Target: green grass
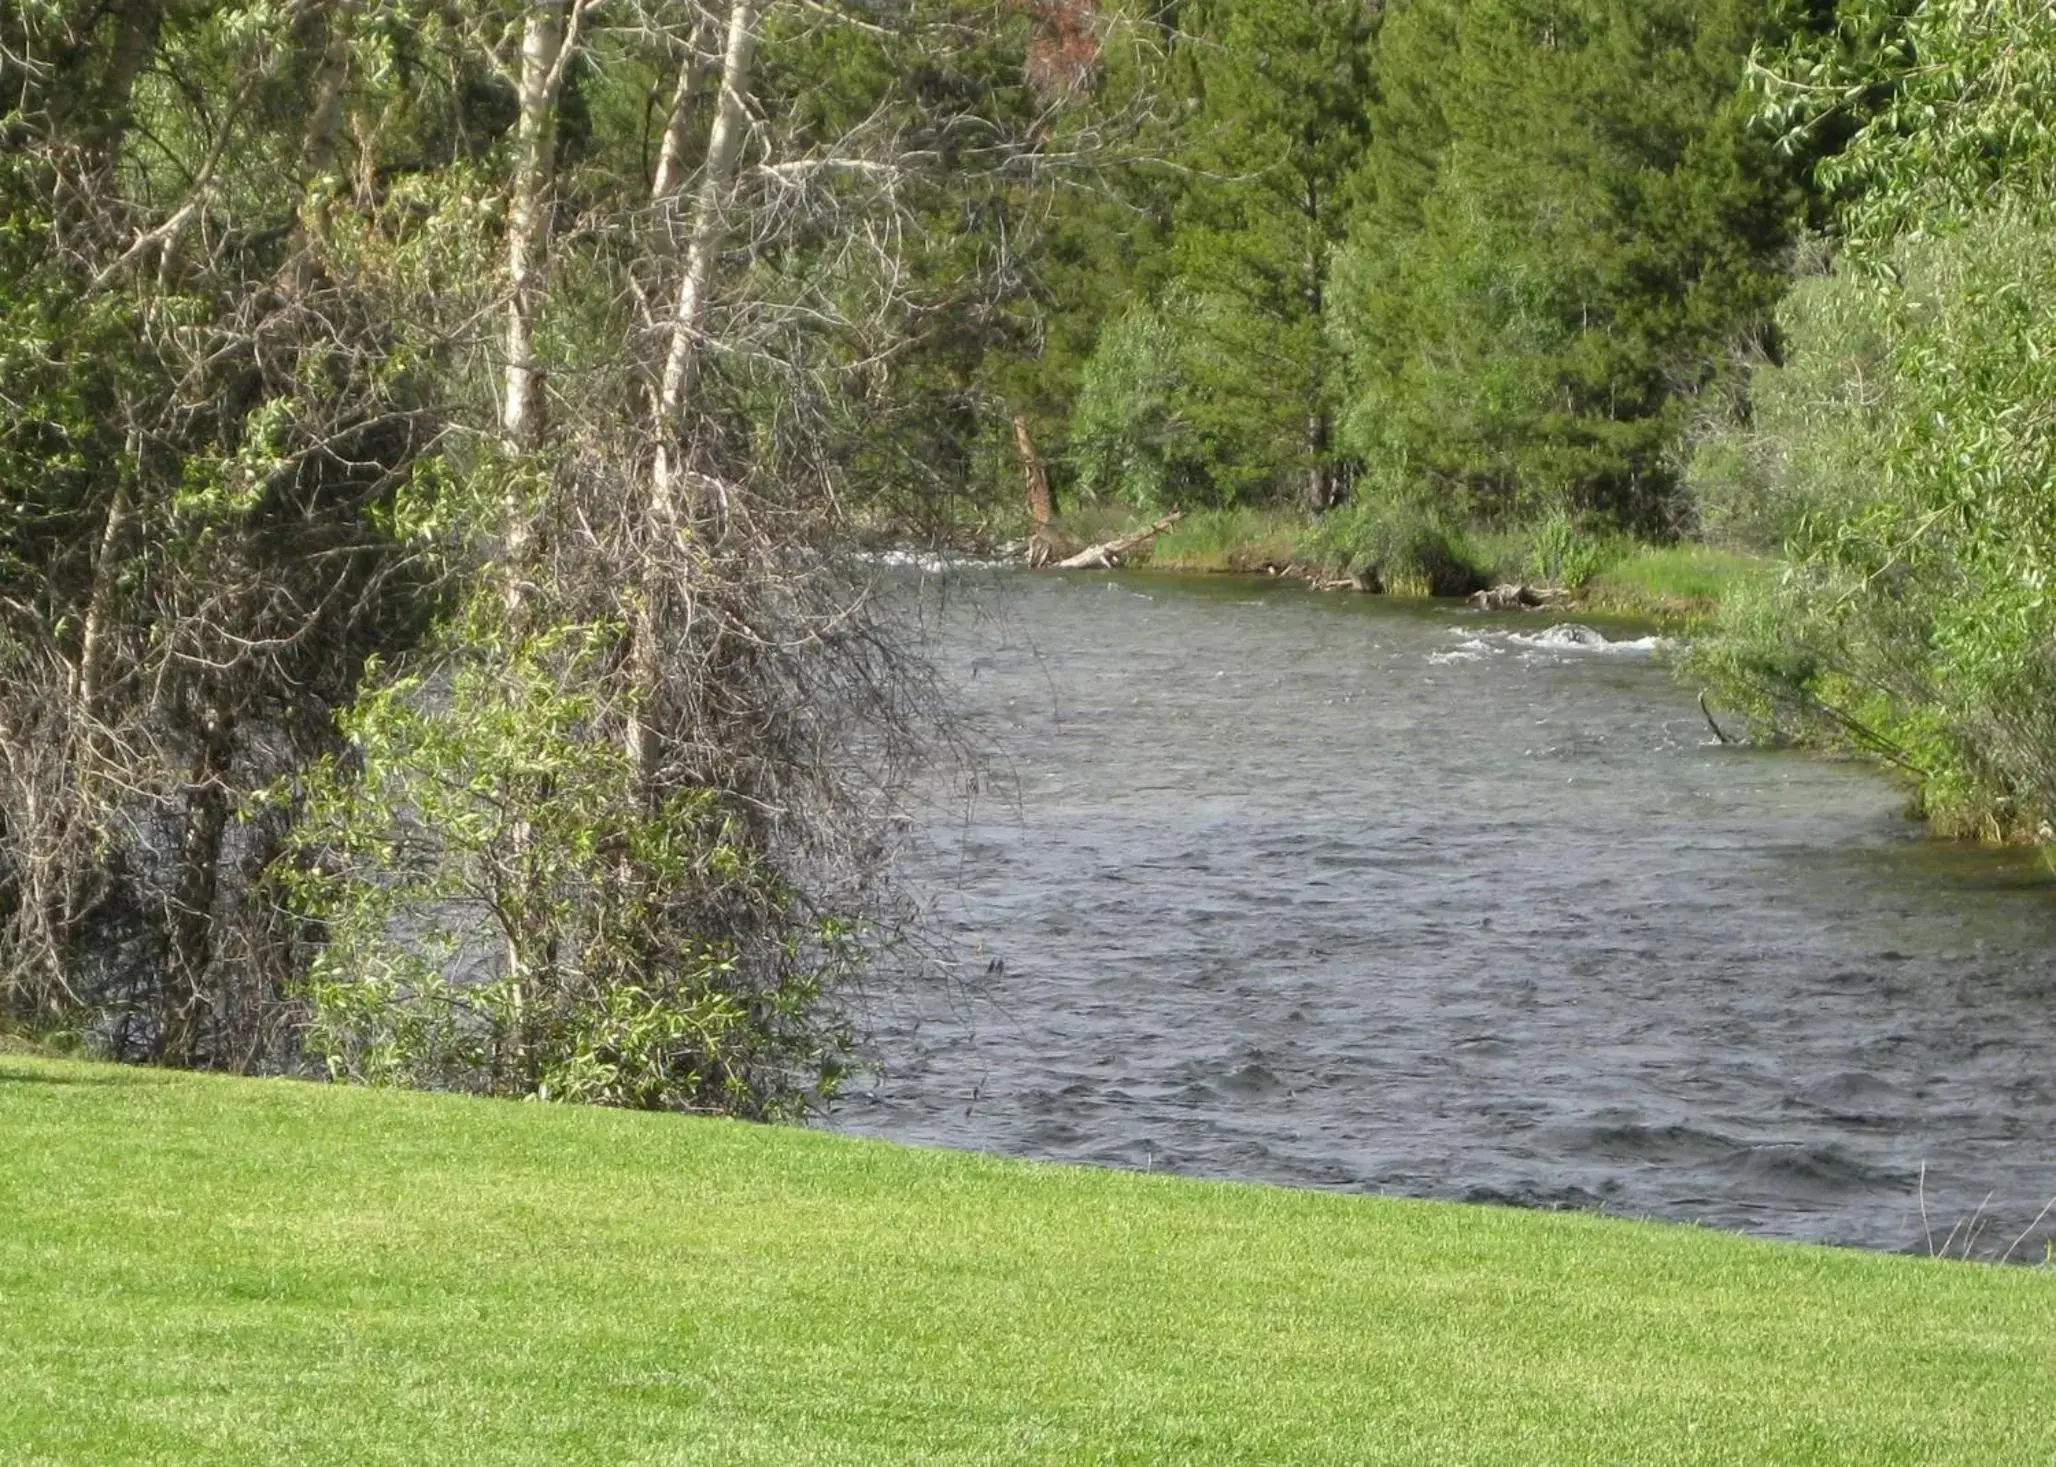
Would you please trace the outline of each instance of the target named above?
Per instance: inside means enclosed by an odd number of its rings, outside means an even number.
[[[1691,542],[1657,545],[1616,537],[1600,545],[1601,570],[1580,589],[1579,603],[1593,613],[1694,631],[1717,614],[1722,596],[1742,578],[1759,574],[1774,563],[1763,558]],[[1362,547],[1323,545],[1323,528],[1348,540],[1348,526],[1334,517],[1314,525],[1292,510],[1242,508],[1191,512],[1135,563],[1153,569],[1183,572],[1264,572],[1280,566],[1323,564],[1331,573],[1347,570],[1363,558]],[[1491,530],[1473,527],[1451,537],[1453,553],[1472,575],[1490,585],[1538,580],[1534,566],[1536,527]],[[1057,528],[1082,546],[1111,539],[1150,523],[1150,517],[1131,508],[1112,504],[1075,507],[1057,520]]]
[[[1304,559],[1308,529],[1305,517],[1295,512],[1244,508],[1192,512],[1155,542],[1147,563],[1154,569],[1193,572],[1259,573]]]
[[[0,1460],[9,1463],[1509,1463],[2022,1463],[2056,1462],[2056,1274],[1766,1244],[1685,1227],[1281,1190],[1010,1162],[722,1122],[123,1070],[0,1054]]]
[[[1718,609],[1722,596],[1741,579],[1761,573],[1772,563],[1762,558],[1688,542],[1669,545],[1639,547],[1597,575],[1587,588],[1587,601],[1596,609],[1616,614],[1646,617],[1673,623],[1694,623],[1711,617]]]

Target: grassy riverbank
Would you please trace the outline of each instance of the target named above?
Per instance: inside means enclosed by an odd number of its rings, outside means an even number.
[[[909,1463],[913,1462],[2040,1463],[2056,1459],[2056,1275],[1758,1243],[1690,1228],[1310,1193],[1017,1163],[720,1122],[121,1070],[0,1054],[0,1460],[25,1463]]]
[[[1744,579],[1765,573],[1774,563],[1758,557],[1687,542],[1671,545],[1639,545],[1599,572],[1581,591],[1582,603],[1604,613],[1654,621],[1666,626],[1690,629],[1717,616],[1724,596]]]
[[[1724,594],[1745,578],[1762,573],[1770,563],[1761,558],[1696,543],[1655,544],[1618,539],[1586,547],[1585,567],[1590,577],[1579,580],[1577,604],[1596,613],[1652,622],[1671,629],[1691,629],[1716,616]],[[1238,509],[1191,513],[1133,562],[1139,566],[1188,573],[1266,573],[1288,568],[1338,578],[1348,571],[1304,517],[1291,511]],[[1533,532],[1465,533],[1452,537],[1452,551],[1479,585],[1536,580]],[[1058,523],[1065,536],[1079,545],[1109,540],[1145,526],[1149,519],[1125,508],[1078,510]]]

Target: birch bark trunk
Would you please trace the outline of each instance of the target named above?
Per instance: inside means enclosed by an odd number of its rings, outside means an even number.
[[[657,440],[653,479],[655,518],[660,531],[676,529],[681,503],[678,492],[684,467],[686,413],[697,383],[707,299],[716,260],[726,238],[729,221],[729,196],[750,123],[748,99],[763,0],[735,0],[730,12],[718,103],[693,214],[686,260],[670,325],[665,363],[657,395],[655,428]]]
[[[505,368],[502,429],[509,448],[519,452],[540,444],[544,430],[543,369],[536,356],[535,337],[545,289],[556,163],[556,104],[565,60],[566,0],[537,0],[524,23],[518,93],[517,147],[507,230],[507,262],[510,290],[505,342]]]
[[[646,536],[632,633],[631,662],[636,698],[626,728],[626,751],[634,766],[646,801],[653,803],[662,795],[665,682],[662,647],[676,561],[674,554],[704,506],[685,494],[689,407],[697,384],[708,295],[716,261],[727,236],[731,195],[738,162],[749,130],[749,91],[763,0],[735,0],[730,9],[718,101],[693,210],[685,264],[669,326],[664,366],[652,403],[655,446],[644,522]]]
[[[666,243],[670,240],[673,221],[664,207],[681,189],[688,171],[686,156],[692,119],[704,90],[709,69],[707,52],[714,35],[715,20],[712,13],[702,8],[697,15],[679,71],[671,109],[662,141],[651,197],[660,208],[660,223]]]

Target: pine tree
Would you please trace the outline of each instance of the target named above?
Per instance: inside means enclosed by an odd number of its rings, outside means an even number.
[[[1346,439],[1389,492],[1429,492],[1471,515],[1593,510],[1641,527],[1660,527],[1674,508],[1672,454],[1686,401],[1738,340],[1763,334],[1800,204],[1789,169],[1749,127],[1742,66],[1761,19],[1758,0],[1629,4],[1622,0],[1411,0],[1393,7],[1382,28],[1376,150],[1363,176],[1366,201],[1332,285],[1351,387]]]
[[[1131,316],[1111,322],[1087,380],[1078,426],[1086,480],[1105,491],[1147,501],[1177,483],[1177,497],[1219,504],[1289,496],[1318,511],[1332,504],[1338,480],[1331,441],[1330,358],[1324,324],[1329,255],[1348,232],[1352,181],[1368,142],[1371,22],[1360,0],[1199,0],[1180,14],[1172,78],[1180,116],[1162,140],[1178,183],[1156,288]],[[1145,336],[1162,340],[1148,364],[1157,385],[1135,379],[1127,364],[1146,365],[1134,347]],[[1144,402],[1155,405],[1138,420],[1133,409]]]

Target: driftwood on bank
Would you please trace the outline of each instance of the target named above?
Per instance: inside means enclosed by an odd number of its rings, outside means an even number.
[[[1507,584],[1476,592],[1471,596],[1471,605],[1477,610],[1508,610],[1541,609],[1563,605],[1575,600],[1575,593],[1558,587],[1537,587],[1525,584]]]
[[[1167,531],[1182,518],[1182,512],[1175,512],[1142,529],[1089,547],[1068,557],[1054,562],[1055,569],[1118,569],[1126,558]]]

